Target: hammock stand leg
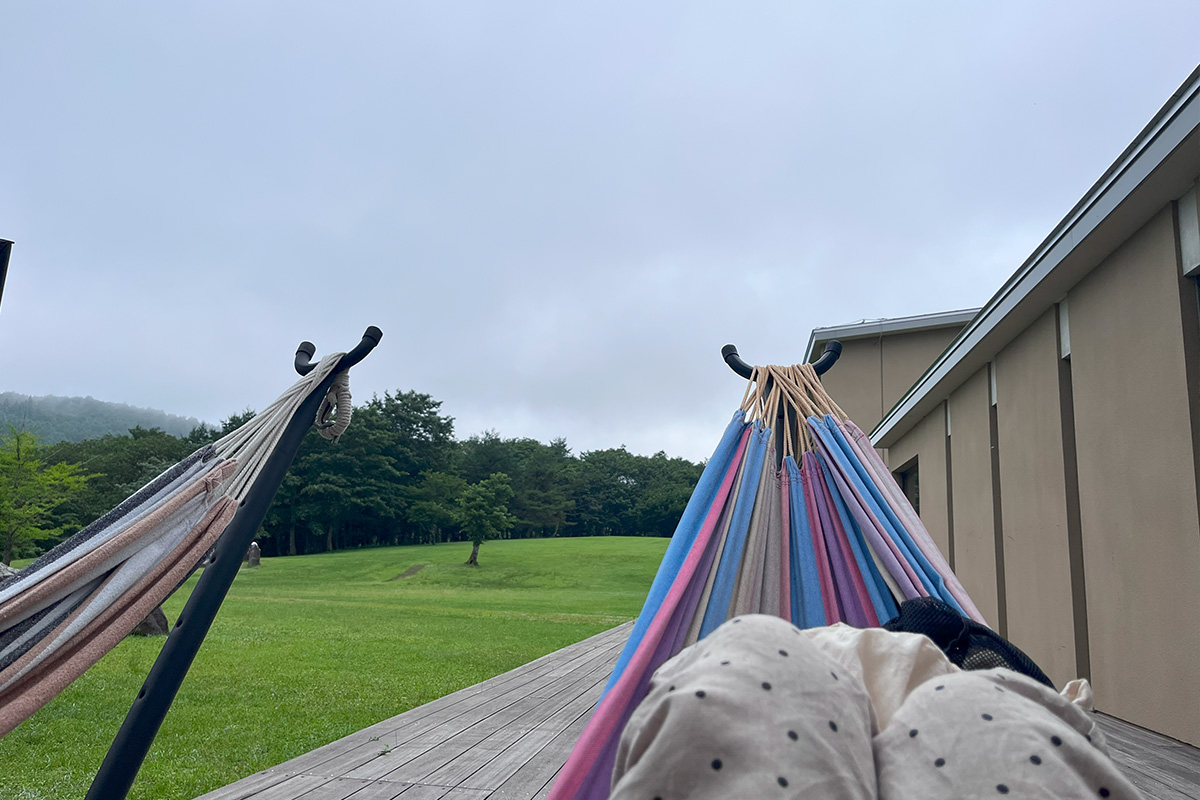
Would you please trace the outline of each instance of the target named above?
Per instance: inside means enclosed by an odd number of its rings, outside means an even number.
[[[339,365],[304,401],[288,423],[279,442],[218,542],[213,563],[205,569],[124,720],[86,796],[87,800],[116,800],[125,798],[182,683],[242,563],[242,557],[262,522],[282,481],[314,419],[321,402],[337,374],[357,363],[376,345],[383,334],[372,325],[357,348],[343,357]],[[306,341],[296,355],[297,370],[305,375],[313,368],[308,363],[316,349]]]
[[[0,239],[0,301],[2,299],[7,271],[13,242],[9,240]]]

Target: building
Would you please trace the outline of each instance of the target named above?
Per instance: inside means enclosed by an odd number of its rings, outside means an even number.
[[[1199,68],[992,299],[968,320],[941,314],[945,327],[890,329],[888,320],[857,337],[858,326],[813,331],[810,352],[835,335],[847,338],[843,361],[825,377],[826,386],[855,420],[879,420],[870,436],[915,502],[924,522],[991,625],[1031,655],[1059,685],[1078,675],[1091,679],[1099,710],[1193,744],[1200,744],[1200,393],[1200,215],[1196,194],[1200,173],[1200,72]],[[895,387],[919,371],[903,390]]]
[[[871,430],[945,349],[980,310],[974,309],[891,319],[865,320],[851,324],[813,329],[808,342],[806,360],[812,362],[820,357],[827,343],[834,340],[841,342],[843,350],[835,368],[822,377],[823,384],[851,418],[865,431]]]

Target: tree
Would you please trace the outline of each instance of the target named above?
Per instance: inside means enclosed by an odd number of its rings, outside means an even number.
[[[356,410],[353,423],[334,446],[311,431],[297,459],[296,476],[300,484],[296,499],[296,514],[315,533],[324,532],[326,551],[347,546],[347,530],[383,531],[392,529],[405,510],[408,499],[402,488],[409,475],[396,467],[395,444],[399,435],[389,419],[384,416],[377,403],[371,402]]]
[[[443,533],[457,524],[456,503],[467,487],[467,482],[460,477],[440,472],[427,470],[421,474],[421,483],[411,491],[412,501],[408,511],[409,521],[423,533],[421,541],[427,540],[431,543],[441,542]]]
[[[61,531],[49,522],[51,512],[82,489],[88,478],[80,474],[77,465],[63,463],[48,465],[41,459],[36,436],[26,431],[19,431],[10,425],[8,436],[0,441],[0,535],[3,539],[3,564],[8,565],[18,550],[39,539],[45,539]]]
[[[295,554],[350,548],[471,540],[479,544],[489,536],[520,537],[618,535],[671,536],[703,466],[658,453],[650,457],[632,454],[623,447],[574,455],[563,438],[544,443],[531,438],[505,438],[493,429],[460,441],[454,437],[454,421],[431,396],[410,390],[374,396],[356,409],[353,423],[335,447],[312,431],[305,438],[257,535],[265,556]],[[248,408],[213,425],[198,424],[182,438],[154,428],[132,428],[127,434],[42,446],[37,457],[48,465],[71,464],[95,479],[50,510],[39,524],[39,538],[12,546],[23,550],[14,556],[32,555],[105,513],[166,468],[245,423],[255,412]],[[459,502],[470,485],[476,485],[471,501],[496,474],[504,475],[507,492],[499,504],[509,520],[477,539],[459,522],[465,510]]]
[[[559,438],[551,441],[548,446],[530,439],[521,440],[520,479],[514,485],[515,494],[512,509],[525,536],[557,536],[567,524],[568,515],[575,509],[575,502],[569,494],[574,481],[577,463],[571,456],[565,440]]]
[[[639,534],[668,537],[672,535],[686,507],[693,490],[703,470],[700,466],[681,458],[669,458],[661,451],[650,457],[640,457],[642,479],[640,483],[640,493],[633,510],[636,530]]]
[[[360,412],[365,411],[377,414],[391,430],[393,435],[383,452],[395,460],[395,468],[410,476],[417,476],[425,470],[448,471],[457,448],[453,435],[453,418],[439,414],[441,403],[427,394],[410,391],[394,393],[385,392],[382,398],[374,396],[362,407],[355,410],[355,420],[350,429],[358,424],[357,417]]]
[[[634,507],[642,489],[640,457],[630,454],[623,445],[614,449],[590,451],[582,455],[574,489],[576,502],[574,518],[577,524],[575,533],[588,536],[629,535],[635,533]]]
[[[514,495],[507,508],[516,518],[514,536],[525,537],[556,535],[566,526],[569,513],[576,506],[571,494],[576,464],[564,440],[556,439],[548,445],[529,438],[503,439],[494,431],[487,431],[461,443],[459,471],[467,482],[478,482],[493,473],[501,472],[508,475]]]
[[[184,458],[195,449],[185,441],[157,429],[146,429],[134,427],[124,436],[109,435],[76,443],[62,443],[39,449],[42,458],[49,464],[76,464],[84,473],[96,476],[82,491],[74,494],[51,514],[51,527],[60,529],[81,528],[103,515],[161,472]]]
[[[466,488],[460,496],[456,505],[456,516],[458,524],[474,546],[466,565],[478,566],[477,556],[481,544],[485,541],[503,536],[515,523],[515,517],[508,512],[506,504],[514,497],[508,476],[503,473],[494,473],[487,478]]]

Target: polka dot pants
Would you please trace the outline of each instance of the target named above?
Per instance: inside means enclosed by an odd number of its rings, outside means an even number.
[[[652,678],[649,695],[634,712],[622,736],[614,768],[611,800],[688,800],[752,798],[800,798],[918,800],[1007,796],[1029,798],[1136,798],[1140,796],[1105,754],[1103,737],[1086,712],[1043,685],[1007,670],[953,673],[916,686],[882,731],[877,730],[869,696],[861,681],[784,620],[758,615],[730,620],[705,639],[664,664]]]

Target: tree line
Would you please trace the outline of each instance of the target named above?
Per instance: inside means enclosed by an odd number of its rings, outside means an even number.
[[[563,438],[544,443],[529,438],[504,438],[494,431],[456,440],[453,420],[430,395],[410,391],[382,394],[355,408],[352,423],[335,446],[310,431],[279,491],[257,538],[264,555],[292,555],[361,547],[480,540],[482,530],[512,538],[621,535],[670,536],[704,467],[685,459],[631,454],[624,446],[573,454]],[[36,555],[100,516],[172,464],[244,423],[254,414],[250,410],[225,419],[220,426],[199,425],[183,437],[137,426],[124,436],[109,435],[77,442],[39,445],[33,435],[11,428],[0,436],[0,533],[4,540],[5,560]],[[25,497],[23,514],[14,513]],[[39,474],[44,487],[35,489]]]
[[[103,401],[90,397],[32,396],[9,392],[0,392],[0,433],[7,431],[7,425],[36,434],[41,443],[50,444],[65,441],[75,442],[114,433],[121,434],[134,427],[158,428],[176,436],[184,436],[201,422],[197,419],[169,414],[159,410]]]

